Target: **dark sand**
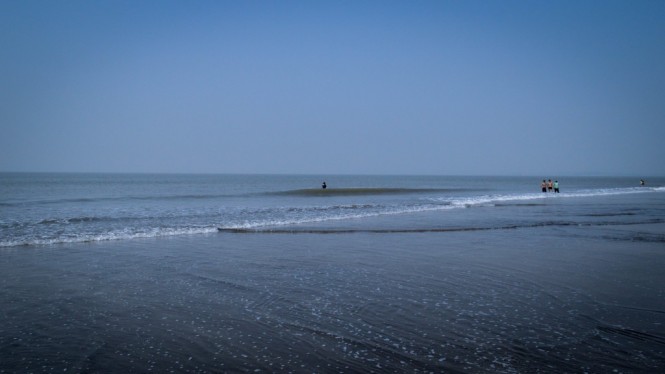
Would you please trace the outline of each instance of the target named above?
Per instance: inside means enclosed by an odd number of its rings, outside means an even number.
[[[473,232],[375,234],[371,233],[274,235],[218,233],[213,235],[36,247],[0,249],[0,372],[242,372],[246,371],[327,372],[613,372],[663,372],[665,366],[665,224],[593,227],[553,227]]]

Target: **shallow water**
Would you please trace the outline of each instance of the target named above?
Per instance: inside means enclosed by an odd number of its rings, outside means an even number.
[[[635,220],[642,222],[657,222],[664,217],[662,205],[652,206],[651,200],[660,201],[665,193],[665,178],[650,178],[647,187],[642,187],[632,178],[562,178],[560,194],[540,193],[538,178],[505,177],[332,176],[328,181],[329,189],[318,188],[321,176],[82,174],[0,174],[0,247],[44,245],[215,233],[217,229],[270,230],[336,227],[387,229],[477,229],[538,224],[619,223]]]
[[[333,371],[561,372],[658,371],[665,361],[664,255],[661,241],[625,241],[645,231],[623,226],[590,233],[583,227],[517,229],[493,232],[420,233],[416,234],[262,235],[215,234],[206,236],[58,246],[50,248],[4,250],[2,256],[0,351],[3,372],[69,372],[270,371],[314,372]],[[662,238],[663,225],[651,225],[646,228]]]
[[[231,198],[238,210],[244,204],[247,215],[303,208],[316,217],[305,222],[238,226],[239,231],[217,232],[217,223],[202,233],[54,244],[6,246],[0,251],[0,372],[360,372],[634,372],[662,372],[665,357],[665,194],[656,189],[638,190],[620,185],[608,189],[583,183],[567,196],[534,196],[518,189],[517,180],[506,181],[514,192],[480,190],[482,183],[473,178],[458,197],[409,193],[331,197],[276,196],[257,191]],[[339,218],[324,207],[350,204],[407,207],[413,201],[421,209],[429,200],[446,198],[453,208],[416,210]],[[197,198],[157,203],[162,211],[196,210]],[[99,210],[104,214],[114,204],[94,202],[103,208],[58,202],[55,216],[71,209]],[[163,226],[172,228],[183,216],[160,217]],[[40,217],[50,212],[39,207],[22,217]],[[156,206],[150,201],[133,207],[132,212]],[[421,182],[403,188],[440,188]],[[3,222],[12,220],[3,206]]]

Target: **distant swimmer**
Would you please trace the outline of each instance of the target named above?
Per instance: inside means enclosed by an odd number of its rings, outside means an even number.
[[[555,180],[554,185],[554,191],[555,193],[559,193],[559,185],[557,180]]]
[[[549,179],[548,182],[547,186],[550,193],[551,192],[552,192],[553,187],[553,183],[551,179]]]
[[[640,181],[640,185],[643,186],[645,186],[645,182],[642,178]]]
[[[541,184],[542,193],[543,192],[547,192],[547,184],[545,179],[544,178]]]
[[[327,187],[325,180],[322,184],[322,189],[326,189]]]

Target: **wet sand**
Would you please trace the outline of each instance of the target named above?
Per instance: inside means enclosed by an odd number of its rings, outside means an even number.
[[[219,233],[210,235],[3,249],[0,253],[0,372],[238,372],[271,371],[302,372],[430,372],[657,372],[665,369],[665,224],[592,227],[551,227],[473,232],[305,234],[289,235]]]

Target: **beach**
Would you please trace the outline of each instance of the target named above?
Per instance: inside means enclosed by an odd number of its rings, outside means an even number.
[[[665,335],[663,224],[611,227],[589,234],[587,228],[548,228],[478,232],[383,234],[360,233],[327,235],[212,234],[201,237],[164,238],[4,250],[0,259],[2,282],[0,297],[3,323],[0,332],[2,372],[358,372],[432,371],[437,372],[612,372],[655,372],[663,368]],[[613,236],[612,242],[598,237]]]
[[[0,0],[1,48],[0,99],[0,374],[264,373],[665,374],[665,47],[665,1],[198,1]]]
[[[67,197],[5,198],[3,211],[25,212],[25,219],[3,215],[4,244],[0,251],[0,373],[215,372],[431,372],[464,373],[660,372],[665,361],[665,242],[664,197],[660,189],[596,188],[597,181],[580,183],[578,190],[545,196],[517,190],[523,179],[508,180],[510,193],[481,189],[485,180],[467,179],[460,193],[458,180],[440,179],[438,187],[419,179],[417,192],[402,179],[387,179],[387,185],[407,188],[405,193],[381,188],[380,193],[356,195],[347,191],[333,197],[260,192],[213,195],[202,189],[204,181],[174,199],[173,189],[150,192],[165,197],[155,199],[128,192],[103,193],[87,202]],[[222,222],[200,227],[191,212],[210,220],[210,205],[236,206],[219,210]],[[266,216],[264,223],[249,222],[249,217]],[[120,237],[119,221],[131,235]],[[145,219],[145,211],[165,213]],[[367,189],[360,178],[350,182]],[[71,231],[86,233],[72,240]],[[179,226],[183,221],[192,223],[186,230]],[[133,208],[111,210],[126,203]],[[299,191],[288,186],[277,191]],[[22,240],[35,243],[9,245]],[[159,235],[134,235],[140,231]]]

